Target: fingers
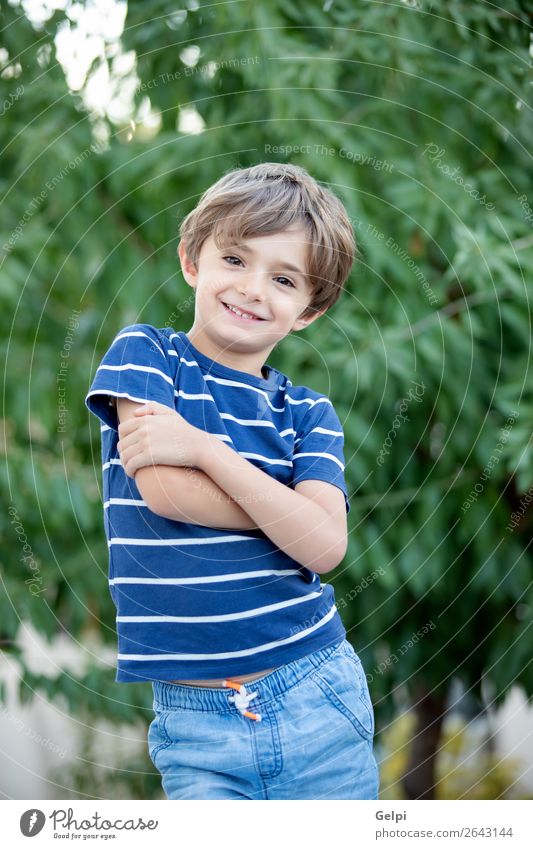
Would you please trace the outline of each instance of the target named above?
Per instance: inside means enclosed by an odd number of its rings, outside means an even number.
[[[120,438],[122,439],[137,429],[141,422],[132,418],[130,418],[125,421],[120,423],[118,429],[118,433]]]
[[[133,432],[127,435],[122,435],[117,444],[117,449],[119,453],[123,452],[127,449],[135,445],[139,442],[141,438],[138,432]]]
[[[136,453],[127,452],[121,456],[121,462],[127,477],[134,478],[136,471],[144,465],[149,465],[145,461],[142,453]]]

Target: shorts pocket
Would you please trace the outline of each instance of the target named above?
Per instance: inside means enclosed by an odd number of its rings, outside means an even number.
[[[310,677],[328,699],[329,703],[351,722],[364,740],[372,740],[374,733],[374,713],[368,686],[360,658],[355,652],[346,653],[342,651],[325,661]]]
[[[148,729],[148,748],[149,756],[153,764],[157,769],[156,758],[158,752],[170,746],[172,742],[166,731],[166,720],[170,712],[169,709],[161,712],[157,711]]]

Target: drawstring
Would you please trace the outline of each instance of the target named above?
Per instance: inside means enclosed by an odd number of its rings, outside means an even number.
[[[247,710],[249,703],[259,694],[256,692],[252,693],[248,693],[244,684],[240,684],[229,680],[225,680],[222,682],[224,687],[230,687],[238,691],[236,695],[229,697],[229,702],[234,702],[236,707],[242,715],[257,721],[261,721],[261,715],[253,713]]]

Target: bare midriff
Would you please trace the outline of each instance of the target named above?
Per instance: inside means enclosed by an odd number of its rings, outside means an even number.
[[[277,668],[273,668],[247,675],[235,676],[230,676],[226,679],[192,680],[194,681],[180,680],[176,680],[168,681],[167,683],[179,684],[191,686],[222,688],[224,680],[230,681],[243,684],[263,676],[275,670]]]

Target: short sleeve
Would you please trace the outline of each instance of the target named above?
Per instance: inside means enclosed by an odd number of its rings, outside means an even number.
[[[126,326],[117,335],[101,361],[85,399],[85,403],[89,410],[105,424],[118,431],[117,411],[110,398],[125,398],[142,403],[152,400],[175,409],[175,385],[172,367],[163,335],[150,325],[144,324]]]
[[[293,487],[302,480],[313,479],[328,482],[340,488],[344,492],[347,514],[351,510],[344,474],[345,467],[344,452],[344,433],[335,409],[328,398],[321,396],[306,413],[296,436],[293,457]]]

